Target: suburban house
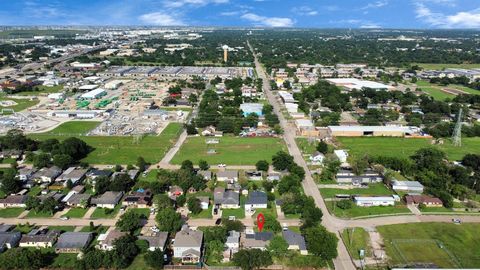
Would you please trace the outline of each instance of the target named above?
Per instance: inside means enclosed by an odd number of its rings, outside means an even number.
[[[267,194],[261,191],[254,191],[249,194],[247,199],[245,203],[245,212],[250,214],[254,213],[256,209],[266,209],[268,206],[268,199]]]
[[[113,173],[112,171],[108,170],[104,170],[92,169],[85,175],[89,178],[93,180],[99,177],[106,177],[110,178]]]
[[[223,257],[223,262],[229,262],[235,253],[239,251],[240,245],[240,232],[234,231],[229,231],[225,245],[226,249],[224,250]]]
[[[85,177],[88,170],[86,169],[82,169],[74,167],[70,167],[66,170],[59,176],[54,180],[57,182],[65,182],[65,186],[68,180],[70,180],[74,185],[77,183],[81,183],[81,182]]]
[[[6,249],[4,248],[10,249],[18,246],[19,243],[22,235],[21,234],[20,232],[0,232],[0,253],[4,251]]]
[[[417,193],[423,193],[424,189],[424,187],[420,182],[416,181],[401,181],[396,180],[392,181],[392,189],[396,191],[414,192]]]
[[[138,176],[140,172],[140,171],[136,169],[131,169],[133,170],[129,170],[128,169],[127,174],[132,180],[136,180],[136,179]]]
[[[181,231],[180,231],[175,235],[174,250],[174,258],[178,258],[182,260],[183,263],[199,263],[202,255],[203,239],[203,232],[201,231],[192,230],[187,226],[185,224]]]
[[[157,232],[150,236],[138,236],[139,240],[144,240],[148,242],[150,251],[154,251],[155,249],[159,249],[164,252],[166,246],[168,237],[168,233],[166,232]]]
[[[110,230],[106,233],[102,234],[100,234],[97,239],[98,240],[98,244],[96,247],[101,250],[108,251],[109,251],[113,250],[114,246],[113,244],[115,240],[116,240],[126,235],[128,233],[119,231],[120,230],[112,229],[114,230]]]
[[[238,171],[234,170],[227,170],[225,171],[221,171],[217,172],[216,177],[217,177],[217,181],[228,182],[233,183],[238,181]]]
[[[168,193],[168,195],[172,200],[176,200],[177,197],[182,195],[184,192],[182,188],[178,186],[174,185],[175,186],[170,186]]]
[[[23,152],[20,150],[10,149],[12,150],[8,150],[0,151],[0,158],[3,159],[8,159],[8,158],[16,160],[20,159],[22,156]]]
[[[348,154],[345,150],[334,150],[334,154],[338,159],[341,163],[345,163],[347,162]]]
[[[208,181],[212,179],[212,175],[213,176],[211,171],[205,171],[199,170],[198,172],[197,170],[197,175],[199,175],[203,176],[204,180]]]
[[[369,197],[355,196],[354,198],[354,202],[355,202],[357,206],[365,207],[376,206],[394,206],[396,201],[400,201],[398,195],[393,195],[391,196],[387,196]]]
[[[151,191],[147,189],[138,189],[130,194],[126,195],[122,203],[123,206],[131,206],[137,208],[148,208],[151,203],[152,197],[153,195]]]
[[[46,248],[53,247],[53,246],[57,240],[60,234],[60,231],[56,230],[41,229],[35,229],[33,230],[27,234],[23,235],[19,243],[20,248],[21,247],[27,247]]]
[[[92,204],[90,205],[95,205],[96,207],[113,209],[120,201],[123,196],[123,191],[120,192],[108,191],[103,194],[99,196],[92,198],[90,202]]]
[[[255,181],[262,181],[263,179],[263,175],[261,171],[245,171],[245,175],[248,180]]]
[[[282,234],[284,239],[285,239],[289,246],[288,247],[289,250],[297,250],[303,255],[308,255],[306,244],[304,237],[300,234],[287,229],[288,230],[283,230]]]
[[[31,168],[21,168],[20,170],[19,168],[17,175],[19,180],[25,182],[31,179],[34,174],[36,171],[35,169]]]
[[[366,170],[363,174],[358,176],[353,173],[353,171],[349,170],[339,170],[337,174],[336,175],[336,179],[337,183],[342,184],[350,184],[357,185],[364,184],[379,183],[383,181],[383,177],[378,173],[372,170]]]
[[[67,201],[66,199],[66,204],[71,207],[82,207],[84,208],[88,206],[92,195],[84,193],[86,194],[74,193]]]
[[[426,206],[427,207],[442,207],[443,205],[442,201],[438,198],[432,197],[425,195],[406,195],[405,198],[407,204],[414,205],[418,206],[418,205],[422,204]]]
[[[49,168],[45,167],[36,172],[32,177],[32,178],[38,182],[50,183],[54,181],[62,172],[62,171],[59,167],[53,166]]]
[[[253,228],[249,228],[245,230],[244,237],[241,237],[241,245],[243,248],[250,249],[257,249],[266,250],[267,245],[269,244],[274,235],[273,232],[254,232]]]
[[[210,202],[210,198],[206,196],[197,196],[199,197],[195,197],[200,201],[200,205],[203,210],[205,210],[209,208]]]
[[[271,181],[271,182],[275,181],[279,181],[281,179],[281,175],[278,173],[269,173],[267,176],[267,181]]]
[[[325,158],[325,155],[322,153],[317,151],[313,153],[310,157],[311,158],[309,158],[313,165],[314,164],[322,164]]]
[[[61,234],[55,246],[55,253],[79,253],[83,249],[87,247],[93,239],[93,234],[88,232],[66,232]]]
[[[10,195],[3,199],[0,199],[0,208],[7,208],[26,207],[26,201],[28,197],[27,195]]]
[[[223,209],[236,209],[240,208],[240,198],[239,193],[234,191],[228,190],[226,191],[225,189],[221,187],[217,187],[214,191],[214,204],[219,207]]]

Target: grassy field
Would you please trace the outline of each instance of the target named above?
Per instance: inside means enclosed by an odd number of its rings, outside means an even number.
[[[452,99],[453,97],[454,99],[455,95],[442,91],[440,87],[438,86],[433,85],[428,82],[424,81],[418,81],[416,85],[429,95],[433,97],[436,100],[444,100],[448,98]]]
[[[461,90],[470,94],[476,95],[480,95],[480,91],[475,89],[470,88],[462,85],[449,85],[445,88],[451,88]]]
[[[405,158],[411,156],[417,149],[428,147],[435,147],[445,152],[449,160],[459,160],[463,158],[463,156],[469,153],[480,153],[480,137],[462,138],[462,147],[457,147],[453,146],[450,140],[445,140],[445,144],[432,146],[429,139],[415,139],[401,138],[379,137],[338,137],[336,138],[340,143],[342,148],[349,150],[350,156],[362,156],[365,154],[372,156],[377,156],[381,155],[388,156],[401,157]]]
[[[58,230],[64,232],[73,232],[75,230],[75,226],[49,226],[48,228],[51,230]]]
[[[71,121],[63,123],[54,129],[50,131],[44,133],[42,134],[48,135],[52,135],[79,136],[87,134],[90,131],[97,127],[101,122],[95,121]]]
[[[370,238],[368,233],[365,229],[361,228],[349,228],[342,231],[341,235],[344,242],[349,252],[353,257],[355,259],[361,259],[359,253],[363,248],[366,257],[370,257],[372,255],[371,248],[369,244],[370,242]]]
[[[57,93],[62,91],[64,87],[62,86],[64,85],[50,86],[52,87],[46,86],[41,85],[35,87],[38,88],[38,91],[27,91],[18,93],[15,95],[28,96],[32,96],[45,95],[45,96],[52,93]]]
[[[74,253],[61,253],[56,256],[55,257],[52,263],[49,267],[53,269],[74,269],[76,264],[78,254]]]
[[[30,210],[27,215],[26,217],[29,218],[49,218],[53,216],[54,215],[50,212],[41,211],[37,212],[34,210]]]
[[[219,164],[224,163],[228,165],[253,165],[259,160],[266,160],[270,162],[273,155],[281,150],[287,149],[280,138],[250,138],[228,137],[217,138],[220,142],[217,144],[206,145],[207,138],[203,137],[189,137],[181,147],[179,151],[172,160],[172,163],[179,164],[183,161],[189,159],[195,164],[198,164],[199,160],[205,160],[210,164]],[[208,154],[207,149],[215,149],[216,154]]]
[[[88,210],[89,209],[79,208],[72,208],[64,215],[65,217],[74,218],[81,218],[85,215]]]
[[[3,218],[12,218],[17,217],[26,209],[22,208],[7,208],[5,209],[1,209],[0,212],[0,217]]]
[[[201,213],[195,214],[191,213],[189,214],[189,218],[196,219],[211,219],[212,217],[212,211],[213,205],[210,205],[208,209],[205,209],[200,212]]]
[[[137,141],[133,136],[77,136],[81,139],[94,148],[94,149],[86,158],[82,160],[91,164],[135,164],[138,157],[141,156],[149,163],[157,163],[174,143],[180,134],[182,127],[181,123],[170,123],[159,136],[146,136]],[[47,134],[35,134],[30,137],[42,140],[51,138],[64,139],[71,136],[57,135]]]
[[[0,101],[5,101],[10,100],[16,102],[17,104],[13,106],[9,106],[5,107],[0,106],[0,110],[3,109],[11,109],[15,111],[15,112],[19,112],[36,105],[39,103],[39,100],[37,99],[32,100],[28,99],[17,99],[4,97],[3,95],[0,95]],[[7,114],[9,113],[4,113]]]
[[[320,191],[322,195],[323,198],[334,198],[336,194],[362,195],[367,196],[374,196],[389,195],[394,194],[394,192],[381,183],[377,184],[372,184],[367,188],[342,189],[328,188],[321,188]]]
[[[383,237],[387,254],[390,259],[390,263],[394,265],[398,264],[415,263],[433,263],[437,265],[441,268],[480,268],[480,262],[480,224],[465,224],[459,225],[444,223],[412,223],[377,227],[377,229]]]
[[[329,212],[338,217],[343,218],[350,219],[348,218],[363,217],[380,215],[401,214],[411,214],[410,210],[404,205],[399,204],[394,206],[382,206],[362,207],[354,205],[349,209],[345,210],[335,206],[335,201],[327,201],[326,205],[329,210]]]

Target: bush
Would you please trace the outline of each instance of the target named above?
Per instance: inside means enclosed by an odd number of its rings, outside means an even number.
[[[353,207],[353,202],[350,200],[341,200],[336,202],[336,206],[343,210],[350,209]]]

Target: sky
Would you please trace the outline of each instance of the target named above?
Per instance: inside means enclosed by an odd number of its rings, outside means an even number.
[[[469,28],[480,29],[480,0],[0,0],[0,25],[141,25],[164,26],[202,26],[275,27],[327,28],[448,28],[452,29]]]

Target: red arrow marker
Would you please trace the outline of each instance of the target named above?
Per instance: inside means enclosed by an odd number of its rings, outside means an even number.
[[[265,218],[263,214],[261,213],[260,212],[257,216],[257,223],[258,229],[260,232],[264,229],[263,228],[265,222]]]

